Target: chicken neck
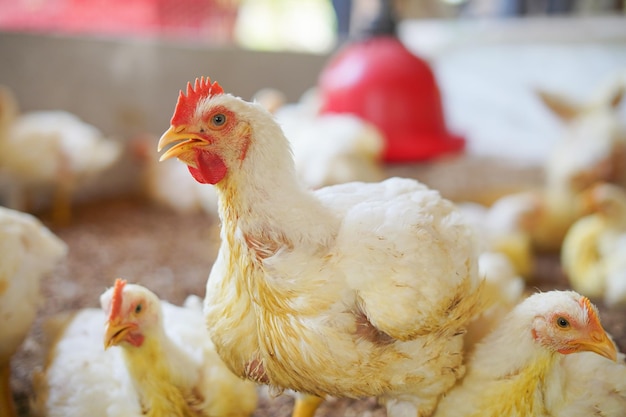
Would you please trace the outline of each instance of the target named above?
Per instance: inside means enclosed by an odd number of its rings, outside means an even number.
[[[557,357],[555,353],[543,348],[538,348],[532,339],[528,336],[528,332],[521,329],[517,331],[506,331],[506,336],[500,336],[501,332],[495,332],[490,335],[482,342],[483,346],[470,361],[471,365],[463,383],[465,385],[470,384],[480,387],[480,397],[474,400],[480,413],[472,416],[493,417],[506,415],[511,416],[537,416],[546,415],[546,404],[542,392],[549,386],[558,386],[547,380],[558,377],[558,373],[553,372]],[[493,345],[495,351],[488,347]]]
[[[322,205],[312,192],[304,188],[297,180],[293,166],[287,166],[280,169],[268,169],[261,175],[249,175],[244,171],[240,172],[217,185],[219,200],[219,208],[224,230],[234,235],[240,232],[248,247],[256,251],[257,257],[264,258],[274,255],[280,248],[298,248],[309,246],[315,249],[320,246],[327,246],[335,237],[340,221],[330,209]]]
[[[126,365],[134,385],[138,393],[142,408],[148,417],[170,416],[175,417],[196,417],[200,415],[193,410],[190,404],[194,402],[191,387],[184,386],[183,375],[193,375],[197,371],[191,364],[185,363],[184,354],[162,331],[159,337],[150,336],[145,338],[144,343],[139,347],[123,346],[123,355]]]

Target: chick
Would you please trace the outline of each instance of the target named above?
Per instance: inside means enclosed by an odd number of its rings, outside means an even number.
[[[467,373],[462,381],[440,401],[434,417],[456,416],[489,417],[539,417],[558,416],[567,417],[598,415],[615,417],[622,416],[626,405],[626,393],[623,382],[626,377],[626,365],[621,357],[619,364],[614,364],[618,357],[615,345],[601,325],[597,310],[586,297],[572,291],[551,291],[531,295],[500,320],[496,326],[478,345],[467,361]],[[584,373],[576,373],[577,365],[582,362],[581,352],[593,352],[596,356],[593,367],[585,369]],[[619,377],[602,382],[602,372],[613,368]],[[621,403],[620,411],[609,414],[615,403]],[[585,394],[585,390],[593,390],[598,397],[591,397]],[[568,356],[575,362],[565,361]]]
[[[100,298],[102,309],[83,309],[71,318],[50,351],[45,369],[33,375],[37,394],[33,408],[41,415],[52,417],[114,416],[183,417],[246,417],[252,414],[257,404],[257,394],[255,385],[232,374],[220,359],[204,328],[202,313],[191,300],[188,307],[178,307],[161,300],[146,288],[117,279],[114,287],[104,292]],[[104,334],[104,350],[102,344]]]
[[[579,219],[569,230],[565,237],[561,253],[561,261],[562,267],[573,289],[585,295],[595,298],[602,298],[607,305],[612,306],[626,301],[626,190],[616,185],[605,183],[601,183],[594,186],[581,196],[583,203],[592,213]]]

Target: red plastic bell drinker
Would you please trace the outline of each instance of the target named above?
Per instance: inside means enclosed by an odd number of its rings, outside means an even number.
[[[380,36],[348,44],[334,56],[320,74],[318,86],[322,102],[321,113],[351,113],[371,122],[383,132],[386,138],[385,162],[407,162],[431,159],[442,154],[460,151],[464,148],[465,140],[461,137],[448,132],[445,123],[440,93],[433,72],[427,63],[410,52],[395,36]]]

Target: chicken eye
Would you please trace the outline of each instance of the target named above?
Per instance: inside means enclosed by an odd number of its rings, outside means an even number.
[[[224,114],[220,113],[213,115],[212,119],[212,124],[216,126],[223,126],[226,121],[226,117]]]
[[[566,319],[562,317],[558,317],[556,321],[557,325],[561,328],[568,328],[570,325],[569,321]]]
[[[142,304],[137,304],[137,306],[135,308],[135,314],[139,314],[142,310]]]

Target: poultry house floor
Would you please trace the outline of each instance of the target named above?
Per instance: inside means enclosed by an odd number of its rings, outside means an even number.
[[[76,206],[72,223],[63,227],[48,226],[69,245],[69,256],[42,284],[44,299],[38,318],[29,336],[12,362],[13,375],[12,384],[20,416],[29,416],[28,404],[31,393],[30,376],[33,369],[42,363],[43,319],[52,314],[85,307],[97,307],[100,295],[118,276],[147,286],[162,298],[179,305],[189,293],[203,296],[206,279],[217,251],[219,234],[218,221],[202,213],[182,215],[148,204],[137,197],[104,201]],[[322,404],[316,417],[354,416],[358,415],[370,417],[385,416],[385,411],[373,399],[355,400],[340,400],[332,399]],[[538,258],[536,276],[530,287],[543,290],[567,288],[567,282],[560,269],[557,257],[553,255],[543,255]],[[604,326],[613,335],[621,351],[626,351],[626,309],[608,309],[597,302]],[[294,399],[286,394],[272,399],[263,394],[254,417],[285,417],[290,415]]]

